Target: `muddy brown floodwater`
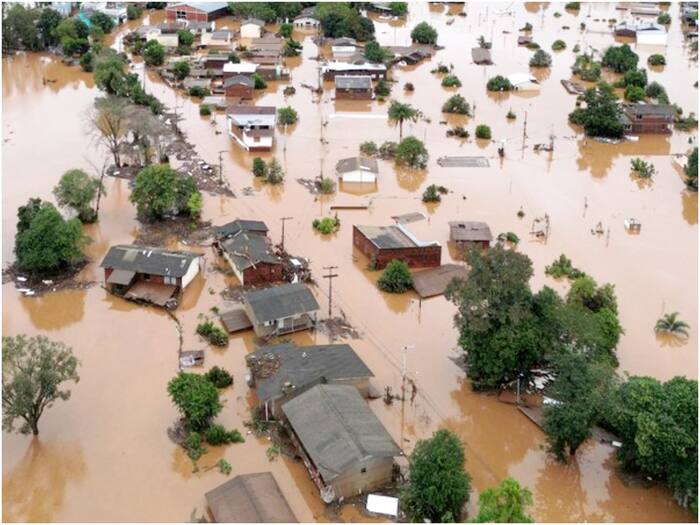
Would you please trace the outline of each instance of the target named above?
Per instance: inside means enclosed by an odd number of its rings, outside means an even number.
[[[338,265],[334,289],[334,314],[344,314],[362,335],[350,342],[376,375],[376,386],[400,388],[401,348],[410,344],[406,367],[420,390],[414,405],[386,407],[379,399],[370,405],[408,455],[417,441],[443,425],[457,431],[466,445],[467,465],[475,486],[469,509],[473,512],[478,493],[511,475],[532,490],[537,521],[691,521],[694,517],[677,505],[667,489],[625,486],[617,474],[613,451],[606,445],[588,441],[570,466],[559,465],[545,455],[543,434],[511,406],[472,392],[463,372],[449,359],[459,355],[452,318],[456,308],[441,297],[419,303],[413,292],[395,297],[378,291],[366,260],[351,245],[352,224],[390,224],[392,215],[421,210],[429,219],[410,225],[420,238],[437,240],[447,247],[449,219],[486,220],[495,234],[513,230],[522,240],[518,249],[533,259],[535,290],[546,284],[565,292],[566,285],[544,276],[544,267],[563,252],[597,281],[615,283],[624,333],[618,351],[621,372],[667,379],[679,374],[697,379],[697,326],[688,341],[676,347],[656,338],[652,326],[664,311],[679,311],[685,320],[697,320],[697,194],[688,193],[670,154],[686,152],[696,135],[680,132],[612,146],[585,139],[565,119],[575,100],[559,83],[570,76],[574,44],[602,49],[613,41],[604,20],[622,17],[612,4],[584,4],[578,16],[553,3],[468,4],[466,17],[453,16],[461,7],[412,3],[407,21],[375,20],[376,35],[382,45],[407,45],[411,28],[423,19],[437,27],[442,50],[421,65],[395,69],[392,97],[412,103],[431,120],[404,125],[404,134],[425,139],[432,158],[426,171],[401,171],[381,160],[378,188],[368,193],[341,191],[331,196],[314,197],[294,179],[332,174],[336,160],[356,154],[359,142],[398,140],[398,129],[386,123],[387,102],[333,102],[329,82],[319,104],[301,84],[318,85],[318,50],[309,33],[294,35],[304,43],[303,57],[288,60],[297,94],[285,100],[282,84],[272,82],[255,103],[294,106],[301,119],[291,130],[278,130],[275,152],[288,174],[283,187],[266,187],[251,180],[252,158],[227,138],[223,113],[212,120],[199,116],[196,102],[177,94],[148,72],[146,88],[184,116],[183,127],[203,158],[213,163],[224,149],[224,173],[238,197],[206,196],[204,218],[220,225],[236,217],[263,219],[279,242],[282,216],[294,217],[286,226],[286,245],[292,253],[309,256],[316,277],[325,265]],[[100,286],[25,298],[11,284],[3,285],[3,334],[40,333],[71,345],[82,364],[71,400],[58,403],[41,418],[39,438],[3,433],[3,521],[184,521],[205,510],[204,493],[226,479],[211,467],[221,456],[229,459],[234,475],[271,469],[299,520],[368,520],[356,507],[346,506],[336,518],[328,515],[302,465],[284,458],[268,462],[266,440],[247,435],[247,443],[210,449],[194,475],[188,458],[165,435],[176,416],[164,387],[176,371],[177,334],[174,323],[165,313],[108,296]],[[3,57],[3,261],[11,262],[17,208],[33,195],[51,200],[51,189],[66,169],[101,164],[106,154],[90,140],[83,115],[99,94],[90,76],[44,53]],[[126,180],[109,179],[98,225],[89,226],[91,262],[79,277],[100,280],[99,262],[111,244],[131,242],[139,228]],[[458,89],[476,109],[474,118],[449,117],[450,125],[490,124],[495,140],[506,139],[506,159],[498,161],[495,144],[446,138],[440,107],[450,93],[430,71],[439,62],[453,65],[464,86]],[[568,49],[554,53],[552,70],[536,73],[543,83],[539,94],[487,94],[484,83],[491,75],[526,72],[531,51],[516,46],[517,28],[532,22],[534,39],[547,49],[560,37]],[[244,384],[244,355],[255,348],[251,334],[233,337],[225,350],[207,348],[207,366],[219,364],[234,372],[236,383],[224,393],[223,425],[242,429],[256,397]],[[674,4],[665,67],[648,74],[666,87],[672,101],[697,114],[697,63],[691,61],[678,26]],[[222,303],[219,292],[233,280],[216,271],[212,251],[204,247],[207,269],[188,289],[176,314],[184,327],[185,349],[206,348],[193,332],[199,315]],[[330,213],[329,206],[368,203],[367,211],[340,211],[341,230],[328,238],[315,234],[311,220]],[[436,161],[441,155],[484,155],[491,161],[488,168],[440,168]],[[648,187],[640,187],[630,175],[629,162],[633,155],[652,161],[659,172]],[[493,41],[494,66],[472,65],[469,51],[480,34]],[[423,188],[433,182],[452,190],[439,205],[427,207],[419,200]],[[552,232],[545,244],[528,235],[533,218],[549,214]],[[626,234],[622,220],[631,215],[643,223],[641,235]],[[326,343],[321,333],[296,334],[299,344]],[[533,153],[532,144],[547,141],[554,134],[554,153]],[[642,65],[657,48],[633,45]],[[325,312],[327,297],[324,283],[314,290]],[[601,220],[609,235],[595,237],[589,231]],[[409,95],[402,90],[408,80],[417,88]],[[453,262],[453,253],[445,248],[442,262]],[[233,27],[235,22],[224,18],[217,25]],[[527,139],[523,150],[523,125],[527,117]],[[506,121],[508,109],[516,113],[516,121]],[[577,29],[585,19],[587,31]]]

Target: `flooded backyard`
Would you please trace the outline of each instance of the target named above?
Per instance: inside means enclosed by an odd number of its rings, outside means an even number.
[[[513,406],[474,391],[453,358],[460,356],[453,319],[456,307],[441,296],[421,301],[414,292],[392,296],[376,289],[379,272],[367,270],[368,261],[352,244],[352,224],[389,225],[397,215],[422,211],[428,219],[409,225],[418,238],[441,242],[443,263],[460,262],[455,250],[448,250],[449,220],[487,221],[495,235],[512,230],[522,239],[517,249],[534,262],[533,290],[549,285],[562,293],[567,285],[544,275],[544,268],[562,253],[600,283],[614,283],[624,330],[617,352],[620,374],[649,375],[664,381],[680,374],[697,380],[698,196],[688,191],[671,155],[697,146],[696,131],[644,136],[615,146],[587,139],[566,120],[576,101],[559,82],[570,78],[574,44],[601,50],[614,42],[606,20],[621,17],[614,4],[585,4],[576,16],[559,3],[468,4],[465,17],[447,15],[462,6],[412,3],[406,21],[374,19],[377,39],[381,45],[409,45],[411,28],[426,20],[438,30],[441,50],[419,65],[392,68],[392,99],[411,102],[427,119],[404,125],[403,134],[424,139],[431,156],[425,171],[406,171],[380,159],[377,188],[364,193],[340,190],[332,195],[313,195],[296,180],[334,175],[336,161],[356,155],[361,141],[398,141],[399,131],[385,120],[389,101],[333,101],[332,82],[324,82],[321,100],[303,85],[318,86],[319,51],[311,31],[294,33],[303,46],[302,57],[286,59],[296,95],[284,97],[285,82],[272,82],[255,100],[255,105],[293,106],[300,121],[285,131],[278,127],[273,153],[286,171],[284,186],[265,186],[251,176],[253,158],[228,137],[224,112],[201,118],[197,101],[176,92],[149,70],[145,89],[184,117],[181,126],[201,157],[214,165],[223,151],[223,173],[236,197],[204,194],[203,218],[218,226],[236,218],[265,220],[274,243],[280,241],[285,216],[285,246],[290,253],[308,257],[317,285],[312,288],[325,317],[329,302],[323,267],[337,266],[333,287],[333,315],[344,316],[361,337],[347,341],[373,372],[375,386],[400,391],[402,348],[408,344],[407,370],[419,389],[414,403],[386,405],[379,398],[369,404],[407,456],[417,441],[444,426],[456,431],[464,443],[472,486],[470,517],[480,493],[511,475],[533,492],[533,517],[538,521],[695,521],[664,487],[645,488],[623,484],[611,446],[588,440],[571,465],[561,465],[547,455],[545,435]],[[11,282],[3,285],[3,335],[42,334],[70,345],[82,364],[70,401],[57,403],[41,417],[39,438],[3,433],[3,521],[185,521],[205,513],[204,493],[225,481],[213,465],[223,456],[233,465],[232,475],[272,470],[299,521],[372,521],[349,504],[336,515],[327,510],[302,463],[283,456],[272,462],[266,456],[268,440],[248,434],[244,444],[209,448],[196,474],[187,455],[165,433],[178,417],[165,386],[178,370],[178,335],[174,321],[161,310],[132,304],[105,292],[100,262],[111,245],[132,243],[140,229],[127,180],[109,177],[98,224],[88,226],[90,263],[78,277],[95,285],[32,297],[22,296]],[[33,196],[53,201],[52,188],[67,169],[101,166],[108,154],[91,138],[85,116],[100,93],[89,75],[49,54],[19,54],[3,58],[2,265],[12,262],[17,209]],[[257,348],[251,330],[232,337],[227,348],[208,347],[195,333],[198,317],[224,302],[219,293],[236,279],[220,271],[212,248],[178,245],[205,253],[206,269],[187,290],[175,314],[183,326],[184,349],[206,349],[206,365],[222,365],[236,377],[233,386],[224,391],[220,423],[244,432],[256,395],[245,383],[245,355]],[[697,62],[692,61],[676,17],[678,5],[672,5],[666,66],[648,75],[665,86],[672,102],[697,115]],[[527,21],[533,25],[533,38],[547,50],[561,37],[568,49],[553,53],[553,66],[540,75],[541,90],[534,94],[486,92],[485,82],[494,75],[527,72],[532,51],[516,45],[519,30]],[[691,325],[690,339],[676,346],[656,337],[653,326],[662,313],[677,310]],[[484,122],[492,127],[494,142],[446,138],[444,121],[470,129]],[[311,229],[313,219],[334,214],[330,206],[362,206],[367,210],[339,210],[340,230],[329,237]],[[487,156],[489,167],[448,169],[436,162],[443,155]],[[440,113],[441,104],[456,90],[476,109],[470,118]],[[473,65],[468,52],[481,34],[493,43],[493,66]],[[652,161],[658,172],[650,184],[640,187],[629,169],[632,156]],[[439,63],[451,65],[464,86],[444,89],[431,71]],[[420,196],[429,183],[450,189],[438,205],[424,205]],[[534,219],[548,214],[552,231],[545,242],[530,234]],[[327,344],[328,337],[318,331],[294,334],[297,344]],[[631,43],[642,64],[661,48]],[[622,221],[632,216],[643,224],[640,235],[628,235]],[[554,152],[534,152],[533,144],[548,142],[553,135]],[[127,25],[162,22],[162,11]],[[498,158],[496,141],[506,140],[505,159]],[[224,17],[216,26],[233,27],[239,23]],[[112,44],[120,50],[124,27]],[[590,233],[600,221],[606,234]],[[134,71],[143,75],[143,63],[135,61]],[[407,81],[416,87],[411,94],[402,89]]]

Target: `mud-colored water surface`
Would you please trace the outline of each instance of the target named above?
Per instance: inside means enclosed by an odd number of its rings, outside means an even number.
[[[419,302],[417,294],[385,295],[374,286],[379,273],[367,271],[367,260],[351,246],[352,224],[390,224],[394,215],[420,210],[429,218],[410,226],[419,238],[442,242],[444,263],[458,260],[447,246],[449,220],[484,220],[495,234],[512,230],[522,239],[518,248],[534,261],[533,288],[546,284],[565,292],[566,285],[544,276],[544,267],[562,253],[598,281],[615,283],[624,333],[618,351],[621,372],[667,379],[679,374],[697,379],[697,194],[688,193],[670,154],[687,152],[696,134],[677,132],[614,145],[587,140],[566,121],[575,101],[559,83],[570,76],[574,44],[601,49],[613,42],[606,19],[622,17],[612,4],[584,5],[577,16],[555,3],[468,4],[466,17],[450,16],[462,7],[412,3],[407,21],[375,20],[376,35],[382,45],[408,45],[412,26],[425,19],[438,29],[443,50],[421,65],[394,69],[392,97],[412,103],[430,120],[404,124],[404,132],[425,140],[432,157],[426,171],[404,172],[381,160],[378,186],[365,192],[341,191],[331,196],[313,196],[295,179],[333,176],[336,161],[355,154],[361,141],[398,140],[399,131],[386,122],[387,102],[333,102],[329,82],[320,101],[300,84],[318,85],[318,50],[310,32],[294,34],[304,45],[302,57],[288,60],[296,95],[284,99],[284,83],[271,83],[255,104],[292,105],[301,116],[298,125],[278,132],[275,152],[287,174],[283,187],[268,187],[252,181],[252,158],[226,136],[223,113],[212,120],[199,116],[197,102],[174,92],[149,71],[146,88],[184,116],[183,128],[204,159],[214,163],[224,149],[224,174],[238,197],[205,196],[204,218],[220,225],[236,217],[264,219],[279,243],[282,217],[289,216],[284,241],[289,252],[309,257],[320,286],[313,288],[324,312],[328,304],[322,266],[338,266],[333,292],[335,315],[344,314],[362,336],[349,342],[374,373],[377,387],[401,388],[401,349],[408,344],[407,368],[420,390],[414,404],[385,406],[380,399],[369,404],[407,455],[418,439],[445,425],[459,433],[467,448],[467,467],[473,478],[472,511],[479,492],[511,475],[533,490],[535,519],[543,521],[691,521],[693,516],[677,505],[667,489],[624,486],[610,446],[590,441],[569,466],[560,465],[545,455],[543,434],[512,406],[472,392],[464,374],[449,357],[459,356],[452,319],[456,308],[441,297]],[[71,345],[82,364],[71,400],[57,403],[41,418],[39,438],[3,433],[3,521],[184,521],[204,511],[204,493],[226,480],[212,465],[223,456],[232,464],[234,474],[271,470],[300,521],[369,519],[348,505],[336,517],[328,514],[302,464],[283,458],[267,461],[267,441],[247,435],[246,443],[210,449],[194,474],[189,458],[165,434],[177,416],[164,387],[177,370],[178,338],[174,322],[163,312],[109,296],[100,286],[25,298],[11,284],[3,285],[3,334],[40,333]],[[3,57],[3,262],[11,262],[17,207],[33,196],[52,199],[51,190],[65,169],[101,165],[106,155],[88,136],[85,113],[99,94],[90,76],[46,54]],[[187,290],[176,314],[184,327],[184,349],[206,348],[206,365],[223,365],[235,375],[235,384],[223,393],[222,425],[243,429],[256,397],[245,384],[244,355],[256,348],[249,332],[232,338],[227,349],[209,348],[193,333],[200,314],[223,302],[218,292],[234,281],[218,270],[212,250],[204,249],[207,270]],[[132,242],[139,226],[125,180],[109,179],[98,225],[89,226],[91,262],[79,277],[100,281],[99,263],[111,244]],[[543,84],[538,94],[487,94],[484,84],[491,75],[527,72],[531,51],[516,46],[518,28],[532,22],[534,39],[547,49],[560,37],[568,49],[553,53],[553,68],[536,74]],[[697,114],[697,63],[690,61],[677,20],[677,5],[673,5],[666,66],[648,77],[664,84],[672,101]],[[439,109],[450,93],[430,71],[440,62],[453,65],[464,86],[456,90],[477,108],[473,117],[444,118]],[[652,328],[658,316],[676,310],[691,324],[691,337],[680,345],[657,339]],[[466,126],[472,134],[477,123],[490,124],[496,141],[506,139],[506,159],[498,160],[495,143],[446,138],[442,120]],[[340,211],[341,231],[327,238],[313,232],[310,221],[330,213],[330,205],[369,204],[367,211]],[[488,168],[441,168],[436,160],[443,155],[482,155],[490,158]],[[629,160],[638,156],[653,162],[659,172],[649,185],[640,186],[630,175]],[[493,41],[494,66],[472,65],[469,51],[480,34]],[[437,206],[425,207],[419,196],[430,183],[445,185],[451,191]],[[548,213],[552,232],[545,243],[529,235],[533,219]],[[643,223],[641,235],[627,235],[622,221],[631,215]],[[328,342],[320,332],[295,335],[299,345]],[[642,65],[658,48],[633,45]],[[554,153],[533,152],[532,145],[548,141],[554,135]],[[607,233],[597,237],[590,232],[600,220]],[[404,82],[414,83],[414,93],[403,92]],[[235,22],[223,18],[216,25],[234,27]],[[515,121],[505,119],[509,109],[518,115]]]

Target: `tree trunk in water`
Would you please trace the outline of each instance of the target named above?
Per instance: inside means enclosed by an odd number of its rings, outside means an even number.
[[[399,136],[401,142],[402,139],[402,130],[403,122],[401,119],[399,122],[400,138]]]
[[[34,421],[30,422],[30,427],[32,430],[32,434],[36,436],[37,435],[39,434],[38,425],[38,421]]]
[[[96,205],[95,210],[95,222],[99,221],[99,214],[100,202],[103,189],[103,182],[105,175],[106,170],[104,164],[102,170],[100,174],[100,185],[98,189]]]

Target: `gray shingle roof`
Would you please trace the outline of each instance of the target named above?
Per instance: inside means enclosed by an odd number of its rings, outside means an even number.
[[[266,235],[258,233],[249,233],[245,231],[241,231],[233,236],[228,238],[221,243],[221,246],[239,271],[243,271],[251,267],[263,262],[271,264],[281,264],[281,260],[272,253],[269,247]]]
[[[449,221],[450,233],[450,240],[457,241],[491,241],[493,237],[489,227],[485,222],[465,221]]]
[[[298,389],[310,384],[322,378],[328,381],[344,379],[356,379],[373,377],[372,373],[366,365],[348,344],[321,345],[298,347],[293,344],[280,344],[263,347],[248,355],[247,359],[259,359],[269,354],[275,356],[279,359],[280,367],[274,375],[256,380],[256,392],[259,399],[264,402],[277,398],[283,395],[282,387],[288,382]]]
[[[271,472],[264,472],[237,476],[205,494],[208,505],[216,522],[225,523],[275,523],[298,522]]]
[[[128,245],[117,245],[111,247],[100,265],[104,268],[111,268],[155,275],[175,277],[180,277],[184,276],[193,260],[202,256],[198,253],[179,251],[170,251],[155,247]]]
[[[241,26],[250,24],[254,24],[259,26],[260,27],[264,27],[265,23],[265,22],[259,19],[251,18],[250,19],[244,20],[241,24]]]
[[[472,58],[475,63],[492,63],[491,54],[491,50],[479,47],[476,47],[471,49]]]
[[[335,76],[335,84],[336,88],[343,89],[362,89],[371,90],[372,86],[371,77],[367,76],[346,76]]]
[[[324,481],[329,483],[359,461],[374,458],[390,458],[400,454],[400,450],[380,421],[364,401],[356,388],[348,385],[317,385],[282,405],[282,409],[305,450],[319,471]]]
[[[275,286],[261,290],[247,293],[244,297],[245,302],[249,305],[255,317],[254,321],[263,322],[279,319],[298,314],[312,312],[320,309],[319,305],[308,287],[302,283],[294,283]]]
[[[223,238],[231,236],[243,230],[251,232],[257,232],[265,234],[269,231],[267,226],[263,221],[251,220],[245,220],[237,219],[235,220],[216,228],[215,233],[218,238]]]
[[[255,82],[251,77],[247,77],[242,75],[236,75],[226,79],[223,84],[224,88],[226,88],[237,84],[241,84],[247,87],[254,87]]]
[[[630,116],[637,116],[652,115],[665,116],[669,118],[673,118],[674,111],[671,105],[648,104],[630,104],[628,105],[624,105],[624,111]]]
[[[355,227],[369,240],[381,249],[400,248],[412,248],[418,246],[396,226],[376,226],[356,225]]]
[[[342,174],[351,172],[360,169],[368,171],[375,174],[378,174],[378,164],[376,159],[361,157],[350,157],[352,158],[341,159],[336,165],[336,172]]]

